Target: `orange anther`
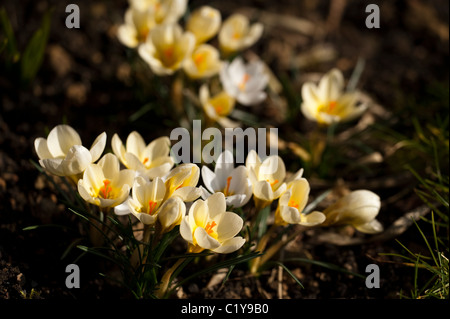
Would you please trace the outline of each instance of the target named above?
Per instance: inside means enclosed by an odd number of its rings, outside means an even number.
[[[332,112],[335,107],[337,106],[337,102],[335,101],[330,101],[329,104],[328,111],[331,112]]]
[[[148,214],[153,215],[154,211],[154,210],[156,207],[157,206],[157,202],[155,202],[151,200],[149,200],[148,205]]]
[[[212,228],[217,225],[215,222],[216,221],[211,221],[213,222],[208,222],[205,228],[205,231],[209,234],[211,234],[213,232]]]
[[[107,186],[112,182],[108,180],[104,180],[103,182],[104,186],[101,187],[99,191],[101,196],[105,199],[109,198],[110,194],[112,190],[112,188],[111,186]]]
[[[272,188],[275,184],[279,182],[280,181],[276,180],[273,182],[271,184],[269,179],[268,179],[265,181],[269,182],[269,183]]]
[[[250,79],[250,75],[247,73],[245,73],[241,82],[238,87],[241,91],[244,90],[247,83]]]
[[[297,204],[294,200],[290,200],[292,201],[289,201],[288,206],[293,207],[298,209],[299,208],[299,204]]]
[[[147,156],[145,159],[144,157],[143,164],[146,164],[149,160],[149,159]]]
[[[224,191],[224,195],[227,196],[229,196],[229,189],[232,177],[230,175],[227,179],[227,185]]]
[[[198,65],[202,63],[205,59],[205,54],[204,54],[199,53],[194,56],[194,61],[196,65]]]

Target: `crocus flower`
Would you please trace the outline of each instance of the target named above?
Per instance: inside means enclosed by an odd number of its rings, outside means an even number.
[[[206,249],[225,254],[234,252],[241,248],[245,241],[245,239],[239,236],[235,237],[241,230],[243,226],[243,219],[238,215],[234,213],[226,211],[226,202],[224,193],[215,193],[204,201],[200,199],[194,202],[189,210],[188,215],[184,216],[180,225],[180,234],[189,244],[188,252],[200,252]]]
[[[75,176],[82,173],[86,169],[89,164],[98,160],[103,152],[106,144],[106,133],[104,132],[97,137],[89,150],[83,146],[79,135],[70,125],[58,125],[51,130],[47,138],[36,138],[34,142],[36,152],[39,158],[39,162],[42,167],[46,168],[49,172],[58,176]]]
[[[305,226],[314,226],[322,223],[325,219],[325,214],[318,212],[313,212],[306,215],[302,213],[307,203],[310,190],[309,182],[304,178],[300,178],[294,180],[287,185],[287,190],[280,196],[277,209],[275,213],[275,225],[298,224]]]
[[[201,187],[202,191],[202,198],[206,199],[211,196],[211,193],[222,192],[225,196],[227,206],[235,208],[244,206],[249,200],[252,195],[252,186],[247,174],[247,170],[244,164],[235,168],[233,162],[233,155],[229,150],[225,150],[218,157],[215,168],[213,173],[207,166],[202,166],[202,176],[203,182],[206,188]]]
[[[118,27],[117,35],[120,42],[126,46],[130,48],[135,48],[141,43],[145,42],[150,31],[150,30],[156,26],[155,11],[153,7],[148,6],[144,6],[132,5],[126,10],[125,14],[124,23]]]
[[[251,25],[248,18],[241,14],[233,14],[224,21],[219,32],[218,38],[221,50],[226,54],[237,52],[245,49],[253,45],[261,36],[263,32],[263,25],[260,23],[255,23]]]
[[[302,87],[302,97],[303,101],[301,105],[301,110],[305,117],[310,120],[315,121],[321,124],[328,125],[337,122],[349,121],[361,115],[367,108],[367,104],[358,104],[358,92],[344,92],[344,79],[341,71],[337,69],[333,69],[323,76],[318,85],[311,82],[304,83]]]
[[[222,61],[220,60],[219,53],[216,48],[208,44],[202,44],[195,48],[191,56],[187,58],[183,65],[184,70],[189,77],[193,79],[208,78],[215,75],[219,73],[223,65]]]
[[[238,102],[244,105],[251,105],[261,103],[266,97],[266,93],[263,91],[268,83],[269,77],[265,72],[263,63],[257,60],[251,61],[246,65],[241,57],[237,57],[230,63],[226,62],[220,73],[220,79],[225,91],[231,96],[235,98]]]
[[[216,35],[219,30],[221,23],[221,16],[220,11],[214,8],[205,5],[195,10],[190,16],[186,24],[186,29],[194,34],[196,38],[197,45],[203,43],[207,41]]]
[[[351,225],[361,232],[371,234],[380,232],[383,230],[383,226],[375,219],[379,212],[381,205],[380,197],[376,194],[368,190],[357,190],[351,192],[334,203],[323,211],[326,217],[325,222],[321,225],[325,226],[338,225]]]
[[[218,123],[223,127],[227,128],[231,128],[238,127],[239,124],[231,120],[227,116],[233,111],[235,104],[235,99],[228,94],[224,90],[215,95],[211,97],[207,84],[205,84],[200,87],[199,96],[200,101],[204,111],[207,117],[211,120]]]
[[[166,189],[165,200],[173,196],[177,196],[181,198],[184,202],[191,202],[198,198],[201,194],[201,190],[196,187],[200,176],[200,171],[199,167],[195,164],[190,163],[186,163],[178,166],[171,170],[164,178]]]
[[[251,150],[246,159],[246,165],[249,177],[253,187],[254,202],[259,210],[271,204],[274,200],[279,198],[285,191],[287,187],[285,182],[286,172],[285,166],[283,160],[277,155],[271,155],[262,161],[254,150]]]
[[[135,177],[135,171],[128,169],[120,170],[120,163],[117,157],[111,153],[106,153],[97,164],[90,164],[83,173],[83,177],[78,182],[78,190],[81,197],[88,202],[103,208],[106,207],[114,207],[120,204],[126,200],[128,196]]]
[[[184,203],[180,197],[174,196],[164,201],[166,189],[163,179],[156,177],[152,182],[139,175],[135,180],[131,191],[132,195],[127,201],[120,205],[115,207],[115,213],[118,215],[123,215],[131,213],[145,225],[154,225],[158,219],[162,227],[163,231],[167,231],[180,224],[182,218],[185,214],[186,208]]]
[[[130,4],[130,7],[136,8],[139,10],[153,10],[156,24],[165,24],[176,23],[185,13],[187,8],[187,4],[188,0],[129,0]]]
[[[122,141],[118,135],[114,134],[111,144],[113,152],[126,167],[134,170],[139,174],[143,175],[151,179],[157,177],[161,177],[168,173],[174,164],[173,159],[169,156],[171,143],[168,137],[161,137],[154,140],[147,145],[142,137],[138,132],[134,131],[128,135],[126,142],[126,146],[124,146]]]
[[[187,58],[191,55],[195,45],[195,36],[189,31],[183,32],[182,28],[177,24],[165,24],[157,26],[151,30],[146,42],[142,44],[138,47],[138,51],[143,60],[148,63],[153,72],[158,75],[168,75],[173,74],[176,70],[180,69]]]

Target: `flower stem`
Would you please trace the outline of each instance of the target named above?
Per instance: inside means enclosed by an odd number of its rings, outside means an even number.
[[[187,259],[185,258],[181,258],[177,260],[177,261],[171,268],[166,271],[161,280],[161,283],[158,290],[156,292],[156,297],[162,299],[160,298],[164,298],[167,292],[169,285],[170,284],[172,275],[177,268]]]
[[[266,233],[260,240],[256,248],[256,251],[263,252],[272,234],[277,227],[276,225],[272,225]],[[250,270],[252,274],[256,274],[261,264],[261,261],[263,256],[254,259],[250,261]]]

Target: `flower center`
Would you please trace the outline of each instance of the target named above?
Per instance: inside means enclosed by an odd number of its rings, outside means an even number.
[[[175,51],[173,46],[170,46],[163,50],[163,60],[165,64],[165,65],[169,65],[169,66],[173,64],[174,62],[174,55]]]
[[[293,207],[297,209],[299,208],[299,204],[294,201],[295,200],[290,200],[288,204],[288,206]]]
[[[319,111],[322,112],[329,114],[333,114],[336,113],[337,109],[337,101],[331,101],[327,103],[329,104],[322,105],[319,107]]]
[[[272,182],[271,183],[269,179],[265,180],[268,182],[269,182],[270,186],[273,188],[275,184],[276,184],[280,181],[276,180]]]
[[[211,221],[213,222],[208,222],[205,228],[205,230],[210,236],[213,231],[212,228],[217,225],[215,222],[216,221]]]
[[[238,86],[241,91],[245,90],[246,85],[247,83],[250,79],[251,78],[249,74],[247,73],[245,73],[243,77],[241,82],[240,82]]]
[[[236,40],[240,39],[242,36],[241,32],[236,31],[236,32],[233,33],[232,38]]]
[[[145,28],[140,29],[137,36],[139,42],[145,42],[146,39],[150,30],[149,29],[148,27],[143,27]]]
[[[112,182],[106,179],[103,182],[104,185],[99,189],[99,194],[102,198],[107,199],[111,198],[112,187],[108,185]]]

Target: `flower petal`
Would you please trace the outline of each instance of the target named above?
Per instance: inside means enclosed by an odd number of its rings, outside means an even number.
[[[221,243],[221,245],[217,248],[213,249],[214,252],[222,254],[226,254],[234,252],[241,248],[245,243],[245,239],[241,237],[234,237],[232,238],[227,240]]]
[[[212,250],[217,248],[220,247],[220,242],[208,234],[205,229],[201,227],[197,227],[195,231],[194,232],[194,237],[197,242],[198,245],[203,248]]]

